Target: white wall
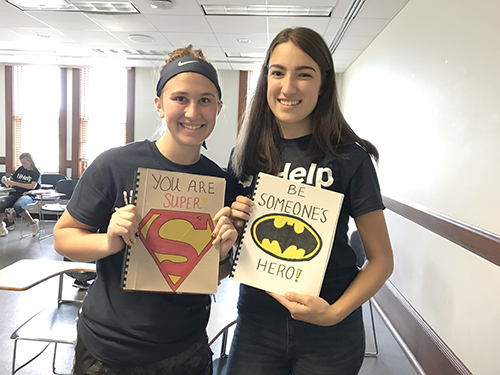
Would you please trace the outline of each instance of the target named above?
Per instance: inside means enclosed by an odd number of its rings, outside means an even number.
[[[401,12],[352,66],[343,74],[342,99],[347,119],[359,135],[375,143],[381,154],[379,174],[383,194],[393,198],[415,203],[500,235],[500,176],[498,164],[500,160],[500,34],[498,26],[500,4],[499,0],[411,0]],[[500,268],[387,210],[386,214],[395,255],[395,271],[390,280],[475,375],[491,375],[500,372],[500,357],[497,353],[500,343]]]
[[[223,108],[217,119],[216,127],[212,134],[207,140],[208,150],[202,149],[202,152],[221,166],[226,167],[230,151],[236,141],[238,111],[239,79],[239,71],[233,71],[221,70],[219,75],[222,92]],[[139,140],[148,139],[152,140],[159,139],[165,130],[164,124],[161,120],[156,111],[154,104],[155,89],[159,73],[156,69],[144,68],[136,68],[136,96],[135,101],[136,105],[135,120],[135,140]]]

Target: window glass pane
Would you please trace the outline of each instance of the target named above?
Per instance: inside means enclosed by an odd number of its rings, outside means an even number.
[[[87,81],[85,85],[85,93],[82,97],[85,102],[82,107],[86,112],[84,117],[88,118],[87,128],[86,143],[82,143],[82,158],[86,160],[89,164],[101,153],[109,148],[124,145],[126,141],[126,126],[127,72],[126,68],[106,67],[95,67],[88,69]]]
[[[22,74],[16,76],[15,89],[19,92],[15,93],[17,111],[19,111],[22,119],[20,134],[16,134],[17,151],[31,153],[40,171],[45,172],[59,172],[59,143],[58,139],[59,133],[60,89],[60,68],[55,66],[43,66],[29,65],[22,67]],[[18,155],[16,151],[15,165],[19,166]]]

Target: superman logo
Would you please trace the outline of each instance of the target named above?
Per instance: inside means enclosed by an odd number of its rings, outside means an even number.
[[[213,240],[211,236],[213,232],[214,226],[211,216],[205,213],[198,213],[153,209],[139,222],[138,231],[140,239],[156,263],[165,279],[172,289],[176,291],[209,249]]]
[[[258,247],[266,253],[279,259],[290,261],[306,261],[311,259],[317,255],[321,249],[322,245],[322,240],[315,230],[308,223],[297,217],[289,215],[273,213],[261,217],[254,222],[251,228],[251,235],[253,240]]]

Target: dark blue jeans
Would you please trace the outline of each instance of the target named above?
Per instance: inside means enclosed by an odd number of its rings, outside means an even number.
[[[35,201],[34,197],[30,195],[25,195],[18,197],[10,195],[6,197],[0,203],[0,212],[5,212],[5,209],[8,208],[13,207],[18,214],[20,214],[25,211],[25,206],[29,204],[34,203]]]
[[[326,375],[357,375],[364,359],[365,343],[365,336],[361,309],[359,308],[337,325],[325,327],[298,321],[291,318],[284,319],[258,314],[240,314],[235,331],[229,355],[227,373],[229,375]]]

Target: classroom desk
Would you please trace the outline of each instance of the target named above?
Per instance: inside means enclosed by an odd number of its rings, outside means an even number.
[[[57,192],[55,189],[33,189],[35,190],[30,190],[24,193],[24,194],[28,194],[37,196],[41,201],[45,198],[58,198],[65,195],[65,194]]]
[[[0,186],[0,194],[7,194],[13,191],[15,191],[15,189],[13,188],[9,188],[4,186]]]
[[[22,259],[0,270],[0,289],[14,291],[25,291],[55,276],[59,276],[59,290],[57,304],[52,307],[48,307],[34,315],[13,332],[10,338],[14,340],[12,367],[11,374],[14,374],[36,358],[47,348],[50,343],[55,343],[52,367],[52,372],[56,373],[56,366],[57,344],[74,344],[77,337],[76,318],[81,307],[81,301],[73,300],[62,300],[63,277],[66,272],[77,271],[95,272],[96,264],[46,259]],[[41,352],[16,369],[16,356],[18,342],[25,340],[48,343]]]
[[[0,186],[0,199],[3,198],[7,197],[9,194],[11,192],[15,190],[14,188],[8,188],[4,186]]]
[[[24,291],[33,287],[53,277],[61,275],[67,272],[77,272],[81,271],[86,272],[96,272],[96,265],[92,263],[74,262],[60,260],[42,259],[22,259],[0,270],[0,290]]]

